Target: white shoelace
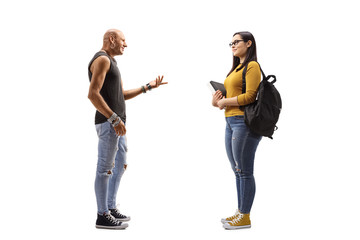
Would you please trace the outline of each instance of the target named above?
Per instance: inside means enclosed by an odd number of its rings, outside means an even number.
[[[112,224],[116,224],[119,222],[110,214],[106,214],[104,215],[107,220],[109,220]]]
[[[232,220],[233,225],[234,224],[238,224],[236,223],[240,222],[241,219],[243,219],[243,214],[239,214],[239,216]]]
[[[237,209],[234,215],[230,217],[229,218],[233,220],[237,218],[240,213],[238,209]]]

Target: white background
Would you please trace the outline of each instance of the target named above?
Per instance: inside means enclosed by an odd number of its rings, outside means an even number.
[[[358,115],[359,76],[358,63],[360,38],[357,23],[360,19],[355,1],[237,1],[10,1],[0,3],[1,128],[1,225],[1,239],[15,239],[30,237],[60,239],[80,237],[84,239],[116,238],[127,239],[265,239],[297,239],[327,237],[341,237],[345,239],[358,239],[359,191]],[[236,31],[251,31],[256,38],[259,61],[265,73],[278,76],[276,86],[282,95],[283,107],[274,140],[264,138],[258,148],[255,164],[257,191],[252,211],[252,229],[225,232],[220,222],[220,218],[232,215],[237,207],[235,182],[225,153],[224,140],[225,121],[223,112],[211,106],[211,94],[206,85],[211,80],[222,82],[231,67],[232,59],[228,44]],[[124,175],[119,190],[120,210],[132,217],[129,228],[124,231],[95,230],[96,206],[93,186],[97,159],[97,138],[93,121],[95,109],[87,98],[88,86],[87,65],[96,51],[101,50],[103,33],[110,28],[118,28],[124,32],[128,45],[123,56],[116,57],[126,89],[137,88],[163,74],[169,84],[127,102],[128,169]]]

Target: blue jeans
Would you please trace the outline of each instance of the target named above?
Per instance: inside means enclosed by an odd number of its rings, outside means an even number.
[[[252,133],[244,121],[244,116],[238,115],[240,116],[226,117],[226,128],[225,139],[226,151],[232,168],[236,177],[236,184],[238,200],[238,208],[240,212],[245,214],[250,213],[255,194],[255,180],[253,174],[255,153],[258,145],[262,137],[254,133]]]
[[[95,191],[97,203],[98,213],[102,214],[110,211],[108,210],[116,208],[116,198],[121,178],[124,172],[126,163],[126,155],[127,149],[125,136],[117,136],[113,127],[109,122],[107,122],[100,124],[96,124],[96,130],[99,138],[98,149],[98,158],[95,183]]]

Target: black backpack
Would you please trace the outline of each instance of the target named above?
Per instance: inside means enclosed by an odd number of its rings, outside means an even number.
[[[263,78],[259,86],[257,95],[257,99],[252,103],[248,105],[244,106],[245,117],[244,118],[247,125],[254,133],[271,138],[274,132],[277,128],[276,124],[279,118],[279,115],[282,107],[282,103],[281,98],[279,93],[273,84],[276,82],[276,77],[273,75],[266,76],[259,65]],[[242,93],[246,93],[246,83],[245,76],[246,78],[247,64],[244,68],[243,73]],[[268,79],[273,78],[271,82]]]

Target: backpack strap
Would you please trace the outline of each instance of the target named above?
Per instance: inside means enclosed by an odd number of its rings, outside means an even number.
[[[246,91],[246,73],[248,65],[248,63],[244,68],[242,75],[242,93],[244,94]],[[259,63],[258,62],[262,75],[262,79],[266,79],[266,76],[261,67]],[[276,77],[272,75],[268,76],[271,77],[275,78],[274,79],[272,82],[273,84],[276,80]]]
[[[246,91],[246,75],[248,64],[244,67],[242,75],[242,93],[243,95]],[[262,79],[266,79],[266,75],[264,73],[259,63],[258,62],[262,75]],[[274,81],[273,79],[272,83],[276,81],[276,77],[272,75],[268,76],[270,77],[274,77]],[[245,106],[239,106],[239,109],[243,111]]]
[[[242,93],[244,94],[246,91],[246,73],[248,65],[248,64],[244,67],[242,75]]]
[[[248,65],[249,64],[245,65],[244,70],[243,68],[242,79],[242,93],[243,95],[246,91],[246,73]],[[243,111],[245,110],[244,106],[239,106],[239,108],[242,112]]]

